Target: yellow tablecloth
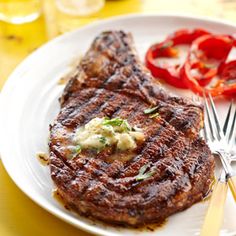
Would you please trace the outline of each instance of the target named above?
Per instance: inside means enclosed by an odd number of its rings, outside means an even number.
[[[236,23],[236,4],[235,0],[177,0],[114,0],[106,1],[105,7],[98,13],[90,17],[81,19],[64,16],[56,11],[54,5],[54,0],[45,0],[43,3],[44,14],[37,20],[31,23],[20,25],[12,25],[0,22],[0,87],[2,87],[8,76],[19,62],[30,53],[48,40],[60,34],[93,21],[115,15],[138,12],[153,13],[164,13],[168,12],[175,13],[181,13],[193,15],[204,15],[228,19]],[[8,175],[0,160],[0,184],[1,188],[0,197],[0,236],[42,236],[40,235],[61,236],[66,235],[71,236],[75,235],[88,236],[89,234],[75,228],[51,215],[34,203],[17,188]]]

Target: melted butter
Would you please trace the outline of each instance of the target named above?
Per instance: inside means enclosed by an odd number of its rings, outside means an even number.
[[[43,152],[40,152],[36,154],[37,158],[41,164],[45,166],[49,164],[49,155],[48,154]]]
[[[144,134],[140,131],[133,131],[127,121],[120,118],[115,118],[111,119],[107,118],[95,118],[90,121],[84,126],[79,128],[76,135],[75,139],[75,143],[81,147],[81,149],[94,149],[101,150],[108,146],[115,146],[117,150],[124,151],[130,150],[134,150],[137,146],[137,142],[144,141]]]

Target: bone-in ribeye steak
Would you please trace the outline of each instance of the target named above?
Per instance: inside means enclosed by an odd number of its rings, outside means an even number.
[[[50,130],[50,162],[51,176],[61,196],[68,205],[81,214],[109,222],[121,224],[136,225],[159,221],[174,213],[182,210],[201,200],[207,192],[213,176],[214,162],[209,149],[198,133],[202,125],[203,115],[202,107],[189,100],[174,96],[165,91],[142,64],[136,53],[133,44],[132,36],[121,31],[102,32],[94,41],[91,47],[75,70],[68,83],[60,100],[61,104],[61,110]],[[107,148],[98,153],[90,151],[84,154],[79,154],[74,158],[68,160],[71,150],[72,141],[77,129],[96,117],[119,117],[127,119],[131,126],[137,126],[141,127],[146,138],[144,142],[138,146],[132,154],[124,152],[118,155]],[[138,182],[136,178],[141,167],[148,164],[156,170],[153,175]],[[157,119],[150,118],[142,111],[153,106],[157,106],[159,115]]]

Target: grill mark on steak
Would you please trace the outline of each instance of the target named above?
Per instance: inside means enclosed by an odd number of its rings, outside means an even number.
[[[87,117],[83,123],[85,123],[94,117],[98,116],[101,117],[108,114],[103,112],[105,111],[103,111],[105,108],[110,106],[109,103],[110,100],[113,100],[114,96],[110,96],[108,101],[103,103],[103,104],[97,112],[93,112],[93,114],[92,115]],[[123,108],[122,112],[117,114],[118,116],[123,117],[127,118],[129,121],[129,116],[127,117],[125,117],[125,114],[131,114],[130,111],[134,110],[135,112],[134,105],[136,108],[140,104],[132,102],[130,106]],[[147,116],[143,114],[143,109],[136,111],[137,120],[147,121],[150,120]],[[155,145],[155,134],[153,138],[152,133],[148,133],[149,136],[151,136],[150,141],[151,144],[155,147],[154,143]],[[164,135],[158,130],[158,136],[161,136],[163,142],[163,139]],[[154,148],[152,148],[148,146],[147,150],[151,151]],[[148,155],[150,156],[153,155],[153,158],[155,158],[154,152]],[[145,146],[144,146],[145,142],[142,146],[142,148],[144,148],[144,152],[146,152]],[[146,126],[148,125],[146,121],[144,125],[142,126]],[[163,126],[159,127],[163,130]],[[77,116],[80,116],[80,113],[78,113]],[[158,142],[158,137],[156,138]],[[132,126],[132,120],[130,123],[131,123]],[[72,117],[71,117],[72,119],[74,118]],[[149,140],[146,141],[149,142]],[[168,147],[166,148],[171,148],[169,147]],[[112,114],[111,112],[110,115]],[[119,97],[118,95],[117,97]],[[81,112],[83,112],[82,110]],[[139,112],[139,116],[138,114]],[[154,149],[155,151],[155,148]]]
[[[68,105],[64,110],[62,107],[62,111],[63,115],[61,120],[59,116],[59,120],[62,121],[62,124],[66,126],[71,122],[71,118],[75,118],[75,115],[77,115],[79,109],[80,110],[82,109],[91,103],[91,100],[95,100],[100,96],[102,92],[99,90],[95,91],[94,89],[90,89],[88,93],[92,96],[86,96],[86,93],[82,92],[80,93],[80,97],[81,96],[85,95],[83,98],[84,99],[79,99],[79,100],[75,98],[70,104],[68,101]],[[95,96],[93,96],[93,92],[95,92]]]
[[[150,81],[146,79],[142,79],[139,74],[139,76],[137,80],[137,76],[128,76],[127,81],[123,81],[119,82],[122,77],[122,73],[120,76],[120,71],[118,70],[119,71],[112,75],[114,76],[108,77],[108,81],[113,80],[117,82],[114,84],[110,83],[104,84],[100,87],[111,90],[114,89],[119,91],[120,87],[125,88],[122,90],[120,90],[120,92],[128,95],[132,92],[133,95],[137,95],[137,94],[136,90],[140,92],[140,96],[146,98],[144,97],[150,96],[146,94],[148,93],[151,88],[154,88],[149,85],[148,89],[143,89],[142,84],[142,83],[147,84],[148,81],[150,85]],[[179,121],[176,117],[173,120],[172,124],[177,126],[175,127],[181,130],[183,126],[187,130],[189,130],[189,127],[194,123],[190,121],[185,121],[183,124],[181,123],[183,119],[179,119]],[[164,102],[163,101],[157,99],[155,104],[159,104]],[[90,82],[86,80],[86,83],[87,87],[91,86]],[[158,90],[158,95],[163,94],[159,88]],[[175,106],[176,101],[174,99],[170,99],[174,101],[173,107],[174,106]],[[162,96],[158,99],[162,99],[167,96]],[[96,80],[96,78],[92,80],[97,81],[100,81],[99,78]],[[131,84],[131,88],[126,88],[129,87],[129,82]],[[96,87],[96,83],[92,85]],[[183,102],[180,98],[181,103],[183,103]],[[134,89],[131,89],[133,85]],[[153,91],[151,91],[151,94],[153,94]],[[165,101],[163,105],[166,105]]]
[[[165,178],[163,178],[161,182],[162,185],[164,181],[165,183],[166,179],[168,176]],[[174,185],[178,183],[178,181],[174,181],[173,183]],[[143,182],[140,184],[145,186],[145,183]],[[185,178],[186,180],[186,175],[182,178]],[[133,196],[134,192],[132,192],[132,194]],[[130,192],[127,194],[131,194]],[[151,179],[147,180],[150,181],[150,180]],[[182,182],[182,181],[183,180],[179,181]],[[182,162],[181,165],[183,164]],[[106,189],[108,189],[107,187]],[[144,192],[146,192],[145,190]],[[146,184],[147,184],[147,183],[146,182]],[[154,184],[155,184],[155,183],[154,182]],[[109,188],[109,185],[108,186]],[[175,188],[174,187],[174,189],[175,189]]]
[[[75,108],[77,109],[67,117],[62,123],[63,125],[68,126],[74,127],[75,126],[81,125],[85,122],[87,117],[89,117],[94,113],[95,113],[99,110],[101,105],[104,104],[104,100],[105,100],[111,97],[111,94],[109,93],[104,93],[104,91],[102,90],[98,90],[96,93],[95,97],[93,97],[89,98],[89,100],[81,106]]]
[[[162,142],[164,138],[165,141],[164,137],[166,136],[161,133],[163,130],[166,131],[167,131],[166,127],[164,126],[160,126],[160,128],[158,130],[158,135],[154,134],[156,135],[150,137],[150,141],[148,140],[146,141],[151,143],[150,144],[155,146],[155,142],[156,140],[154,139],[157,139],[158,142],[158,138],[161,137],[162,137]],[[147,149],[148,151],[151,152],[149,151],[153,149],[149,146],[143,151],[146,155],[145,151],[146,152]],[[167,143],[167,147],[166,149],[170,148],[170,146],[168,148],[168,143],[170,144],[170,141]],[[151,155],[149,152],[149,157],[150,156],[154,154],[155,153],[151,153]],[[143,111],[141,111],[141,115],[144,116],[143,113]],[[131,169],[133,169],[133,167],[131,164]],[[153,156],[154,159],[157,156]],[[127,112],[126,110],[125,114]],[[140,118],[137,119],[140,120]],[[139,167],[140,168],[142,165]],[[150,120],[149,118],[148,120]],[[168,141],[168,139],[166,140]],[[142,164],[144,164],[143,162]],[[155,151],[155,148],[154,149]]]
[[[142,149],[141,154],[145,153],[149,149],[152,144],[153,146],[156,140],[157,142],[160,136],[161,138],[162,131],[167,132],[167,123],[162,120],[163,119],[159,119],[155,122],[156,123],[152,122],[152,127],[150,126],[151,131],[152,132],[148,133],[148,137],[146,139]],[[158,127],[155,127],[156,126]],[[138,160],[138,157],[137,158]]]
[[[86,105],[85,103],[90,101],[91,97],[92,99],[95,91],[94,89],[88,89],[86,92],[86,93],[81,92],[80,94],[80,98],[78,102],[76,103],[70,103],[70,105],[65,108],[67,109],[63,109],[62,107],[63,113],[64,111],[64,116],[62,120],[58,120],[61,121],[66,117],[73,116],[73,112],[75,113],[79,107],[80,109],[82,105]]]
[[[102,115],[100,114],[101,118],[103,114],[103,116],[111,117],[115,116],[115,114],[119,113],[120,109],[122,109],[122,108],[125,104],[125,100],[124,98],[119,96],[116,94],[114,94],[110,99],[110,100],[105,103],[104,106]]]
[[[100,103],[101,101],[100,99],[99,102],[100,104],[98,105],[95,104],[95,110],[90,110],[92,111],[88,113],[88,116],[86,116],[86,118],[83,122],[83,124],[86,124],[87,123],[92,119],[99,116],[103,117],[108,115],[104,112],[109,106],[109,101],[111,102],[115,97],[115,95],[113,94],[109,94],[107,98],[106,96],[105,99],[101,102],[103,103]],[[88,112],[81,111],[81,113],[85,113],[87,115],[87,113]],[[111,114],[113,113],[113,110],[110,110]],[[116,108],[113,109],[116,110]],[[106,100],[107,99],[109,100]]]
[[[98,198],[100,199],[99,206],[102,206],[104,203],[104,207],[108,207],[107,206],[106,200],[108,196],[113,196],[115,194],[117,197],[117,201],[113,204],[117,203],[120,208],[121,208],[120,200],[122,200],[124,199],[119,197],[122,197],[116,193],[112,193],[106,188],[105,187],[106,191],[105,189],[106,194],[102,194],[104,195],[103,198]],[[137,208],[135,208],[137,204],[132,207],[133,206],[133,202],[132,201],[128,201],[128,202],[132,202],[131,206],[131,210],[134,209],[134,210]],[[155,217],[159,218],[157,217],[161,214],[157,211],[154,216],[153,214],[152,213],[153,218],[155,215]],[[146,218],[143,215],[142,217],[143,218],[139,219],[139,222]],[[175,189],[176,187],[176,183],[175,183],[171,185],[174,187]],[[86,199],[86,195],[83,194],[83,199]],[[127,208],[127,206],[124,201],[124,208]],[[165,186],[165,182],[162,182],[161,185]],[[166,188],[164,190],[168,191],[168,190],[169,188],[171,189],[170,187],[168,188],[164,187]],[[146,201],[147,200],[143,200],[144,206]],[[160,207],[160,209],[164,209],[166,208],[162,208],[163,206],[163,204],[162,203],[162,207]],[[140,204],[139,198],[137,198],[137,200]],[[112,205],[112,207],[115,207],[117,205]],[[159,195],[162,192],[158,192]],[[149,208],[147,208],[147,212],[149,210]],[[135,217],[138,217],[138,215],[135,215]],[[160,199],[161,198],[158,198],[158,202]],[[92,195],[92,194],[90,194],[90,198]],[[145,216],[146,214],[147,216],[146,212],[145,210]],[[145,190],[142,191],[145,192]],[[93,193],[94,194],[96,195],[97,194]],[[169,201],[170,203],[172,202],[170,201]],[[95,203],[98,204],[98,202]],[[136,194],[135,196],[137,197]],[[179,208],[174,208],[177,209]],[[114,217],[114,212],[113,215]],[[103,200],[104,198],[104,202]],[[144,185],[144,182],[143,183]],[[97,206],[98,208],[98,205]],[[102,212],[102,209],[101,210]]]
[[[128,168],[125,169],[124,172],[123,176],[128,176],[133,173],[135,169],[139,170],[145,163],[143,163],[143,159],[152,164],[155,165],[155,162],[161,161],[161,159],[165,159],[167,156],[165,152],[165,150],[171,149],[171,150],[174,155],[174,150],[172,149],[176,149],[176,146],[172,146],[171,139],[177,138],[176,137],[181,134],[171,132],[172,136],[174,137],[169,138],[170,131],[167,126],[160,126],[157,132],[158,133],[155,133],[146,141],[140,154],[134,158],[131,162],[127,163]],[[181,139],[178,139],[178,143],[179,142],[184,146]],[[184,149],[182,149],[180,155],[184,152]],[[163,152],[163,147],[167,147],[164,150]],[[136,175],[138,172],[137,170]]]
[[[128,49],[130,51],[129,45],[125,42],[123,45],[124,50],[116,50],[117,48],[118,47],[114,47],[109,43],[101,47],[100,43],[98,48],[96,45],[96,39],[93,46],[93,47],[102,52],[100,53],[102,54],[106,53],[104,54],[110,59],[112,59],[109,68],[113,70],[109,71],[109,69],[105,74],[101,73],[100,74],[94,73],[96,74],[90,74],[91,72],[87,66],[90,65],[86,60],[86,58],[84,64],[82,61],[81,65],[85,72],[89,73],[90,77],[94,83],[93,86],[102,88],[106,88],[106,86],[105,86],[112,76],[116,76],[117,70],[121,69],[122,71],[122,66],[124,66],[128,61],[131,62],[131,59],[127,60],[126,56],[123,60],[119,59],[119,56],[118,58],[114,55],[117,55],[115,54],[122,55],[123,51]],[[102,49],[107,49],[108,47],[112,48],[116,52],[111,55],[104,50]],[[118,43],[116,43],[119,47],[120,42],[122,42],[118,36],[117,38],[115,34],[115,40],[113,38],[113,42],[118,39]],[[108,36],[104,36],[105,41],[103,42],[106,42],[106,37]],[[133,56],[131,53],[130,58],[133,58]],[[90,55],[88,52],[88,56],[90,59]],[[118,90],[119,86],[115,88]],[[91,81],[87,83],[89,85]],[[98,41],[100,39],[98,38],[97,38]],[[107,76],[105,78],[104,74],[105,75]]]
[[[174,167],[178,166],[179,171],[180,169],[180,175],[182,172],[181,167],[183,167],[183,162],[172,163],[168,163],[171,161],[166,159],[165,158],[164,163],[158,163],[158,170],[163,169],[163,172],[161,178],[160,177],[160,172],[157,172],[156,175],[157,178],[156,179],[154,175],[153,178],[141,183],[142,187],[149,186],[147,183],[147,182],[151,182],[156,186],[158,186],[160,182],[162,183],[169,179],[169,173],[170,165],[174,166],[173,167],[173,169],[177,169]],[[189,178],[186,174],[185,172],[182,179],[177,179],[180,181],[174,181],[174,184],[180,184],[181,190],[183,187],[181,184],[182,183],[186,184],[185,183],[187,182],[182,180],[184,179],[185,180]],[[167,167],[167,169],[159,168],[162,166]],[[133,196],[135,193],[133,190],[132,192]],[[148,192],[149,194],[149,191],[142,191],[146,193]],[[130,192],[127,193],[130,194]],[[155,181],[157,182],[152,182]],[[177,188],[172,188],[175,189]],[[136,185],[135,187],[137,187]],[[175,194],[174,192],[173,194]],[[169,195],[168,197],[170,197]]]
[[[140,62],[132,45],[132,39],[130,35],[123,32],[104,32],[97,37],[82,61],[76,72],[67,85],[61,99],[61,111],[51,130],[49,147],[51,152],[50,159],[51,176],[66,203],[81,214],[89,215],[104,221],[121,224],[138,225],[158,221],[178,211],[185,209],[201,199],[207,192],[212,178],[214,165],[212,156],[204,141],[200,139],[198,135],[202,119],[202,107],[187,100],[170,95],[155,81]],[[68,153],[67,146],[71,144],[77,128],[95,117],[102,117],[104,116],[115,117],[119,116],[129,122],[132,127],[136,125],[142,128],[146,139],[133,152],[115,153],[110,147],[97,154],[89,151],[70,160],[66,158]],[[136,177],[141,167],[148,163],[150,168],[155,168],[156,172],[150,177],[141,181],[137,181]],[[152,106],[158,106],[157,111],[161,116],[153,120],[143,113],[144,109]]]
[[[127,75],[127,72],[126,75],[123,75],[122,71],[118,71],[118,72],[116,71],[112,76],[108,77],[102,85],[102,87],[109,90],[109,89],[113,89],[115,87],[117,89],[119,89],[125,86],[126,83],[132,78],[131,76],[132,74]]]
[[[186,111],[179,105],[178,104],[179,108],[177,109],[181,110],[181,113],[179,115],[180,118],[179,119],[177,115],[176,117],[176,112],[178,112],[176,109],[176,104],[167,104],[167,103],[160,100],[156,100],[155,105],[161,106],[160,107],[161,110],[160,114],[163,118],[164,119],[169,120],[169,116],[173,116],[171,117],[174,118],[170,120],[170,122],[173,125],[178,129],[184,131],[183,129],[187,130],[185,131],[191,130],[190,127],[193,126],[193,127],[197,125],[194,125],[200,122],[200,121],[193,120],[189,119],[191,117],[192,110],[197,110],[199,114],[199,108],[196,108],[196,106],[189,107],[187,111]],[[122,93],[129,95],[129,91],[128,93],[127,90],[123,90]],[[143,85],[139,84],[138,85],[138,81],[136,81],[138,88],[136,89],[140,91],[139,87]],[[183,119],[181,118],[185,115],[188,119],[185,119],[185,121],[183,123]],[[145,94],[146,92],[144,91],[142,92],[143,96],[147,96]],[[129,82],[127,81],[124,85],[123,83],[123,87]],[[198,116],[194,115],[196,116],[194,117],[200,117]],[[133,85],[133,81],[132,79],[132,83]]]
[[[127,100],[126,98],[126,103],[124,103],[122,107],[120,107],[114,114],[113,113],[111,117],[113,118],[118,117],[124,118],[129,122],[131,126],[133,126],[133,122],[131,121],[132,117],[138,114],[138,112],[137,108],[140,107],[140,103],[139,102],[134,100],[132,103],[128,104],[127,105]]]

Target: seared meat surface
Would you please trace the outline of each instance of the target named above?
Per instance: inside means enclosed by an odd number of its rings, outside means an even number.
[[[176,212],[184,209],[201,200],[207,192],[213,176],[214,161],[209,149],[203,140],[198,135],[202,121],[202,107],[187,100],[169,94],[154,80],[139,60],[134,49],[131,35],[120,31],[104,32],[96,38],[68,83],[61,98],[61,110],[50,131],[50,165],[52,178],[65,202],[81,214],[91,216],[104,221],[121,224],[136,225],[159,221]],[[137,126],[142,128],[146,140],[131,152],[115,152],[108,147],[99,152],[90,151],[82,152],[72,159],[68,158],[71,154],[71,150],[77,130],[95,117],[119,117],[127,120],[132,127]],[[141,168],[146,165],[155,172],[151,176],[142,180],[136,178]],[[158,116],[153,119],[144,114],[144,110],[157,105]]]

